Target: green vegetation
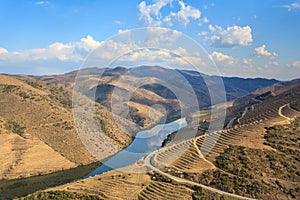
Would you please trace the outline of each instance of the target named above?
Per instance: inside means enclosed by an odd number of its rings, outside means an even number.
[[[268,128],[266,128],[267,132],[265,136],[266,141],[265,144],[270,146],[291,157],[295,159],[299,156],[300,150],[300,131],[299,126],[300,128],[300,121],[296,120],[291,123],[291,124],[283,126],[276,126]]]
[[[18,95],[24,99],[27,99],[31,97],[26,93],[24,92],[20,92]]]
[[[209,170],[200,175],[199,180],[202,183],[221,190],[224,191],[231,193],[236,193],[244,196],[248,196],[256,198],[262,194],[267,193],[271,193],[275,192],[276,187],[262,180],[249,179],[229,174],[221,170]]]
[[[52,125],[55,127],[60,127],[64,129],[65,130],[70,130],[74,129],[73,124],[72,126],[71,122],[65,121],[61,122],[55,123]]]
[[[9,120],[6,126],[7,126],[8,129],[12,131],[12,132],[17,134],[21,136],[24,134],[25,127],[21,125],[20,126],[17,122],[10,120]]]
[[[55,85],[51,85],[51,88],[49,90],[51,94],[47,95],[52,99],[57,100],[62,106],[68,109],[71,109],[72,107],[72,97],[70,92],[64,90],[63,86],[59,87]]]
[[[216,160],[216,164],[218,168],[225,170],[230,173],[243,178],[254,179],[258,179],[264,176],[272,177],[290,181],[300,181],[300,176],[298,166],[300,166],[300,162],[295,157],[291,157],[285,154],[279,152],[267,150],[260,150],[237,146],[229,146]]]
[[[192,186],[192,188],[190,188],[194,190],[194,192],[192,194],[192,199],[195,200],[233,200],[237,198],[230,197],[225,195],[218,194],[214,192],[204,189],[198,186]]]
[[[16,94],[23,98],[24,99],[30,98],[30,96],[26,93],[24,91],[20,91],[20,87],[19,86],[11,85],[4,84],[4,85],[0,85],[1,86],[2,86],[2,92],[6,93],[10,93],[17,92]]]
[[[296,110],[299,111],[300,111],[300,101],[296,101],[298,102],[294,102],[290,104],[291,108]]]
[[[20,198],[23,200],[103,200],[99,196],[83,194],[75,193],[76,192],[58,191],[49,191],[47,192],[39,192],[35,194],[27,196],[28,197]]]
[[[16,88],[18,87],[14,85],[9,85],[5,84],[0,86],[2,86],[2,91],[6,93],[10,93]]]
[[[299,186],[300,178],[300,169],[299,171],[300,161],[299,157],[300,137],[300,124],[299,120],[295,120],[290,124],[282,126],[275,126],[267,128],[266,127],[265,144],[270,146],[277,150],[267,150],[255,149],[239,146],[230,146],[222,153],[217,157],[215,163],[218,169],[214,170],[209,170],[201,174],[185,174],[185,177],[219,189],[225,191],[255,198],[267,198],[268,195],[274,195],[279,194],[291,198],[295,198],[300,196],[300,190]]]
[[[146,118],[142,116],[138,113],[139,110],[137,108],[133,107],[129,107],[129,112],[131,117],[133,121],[141,127],[144,127]]]
[[[154,172],[152,173],[154,174],[149,173],[149,174],[151,177],[151,179],[157,181],[167,183],[173,183],[172,179],[169,178],[158,173]]]
[[[192,199],[195,200],[206,200],[207,198],[202,190],[202,188],[197,186],[195,186],[192,188],[196,191],[192,194]]]
[[[37,89],[42,89],[43,87],[42,83],[41,85],[37,80],[24,79],[20,79],[25,82],[29,85]]]

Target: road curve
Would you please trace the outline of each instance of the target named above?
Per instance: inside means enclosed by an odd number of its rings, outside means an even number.
[[[288,104],[284,104],[286,105],[281,106],[278,111],[279,116],[280,116],[288,120],[290,120],[292,119],[288,117],[284,115],[283,116],[282,109],[285,107],[290,105]]]
[[[247,200],[254,200],[254,199],[230,193],[219,190],[205,185],[188,180],[177,177],[164,172],[163,172],[152,165],[151,162],[152,157],[160,150],[156,150],[152,152],[145,157],[145,162],[146,166],[150,168],[151,170],[156,172],[173,180],[177,182],[184,183],[186,183],[192,185],[198,186],[216,193],[223,195],[240,199]]]

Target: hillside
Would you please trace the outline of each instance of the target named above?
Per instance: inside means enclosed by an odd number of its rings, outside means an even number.
[[[273,94],[263,99],[255,101],[247,101],[244,105],[240,99],[239,104],[229,108],[231,118],[237,116],[235,125],[230,128],[225,128],[221,133],[213,133],[196,137],[193,141],[186,141],[182,144],[170,147],[168,151],[163,151],[152,159],[159,164],[167,163],[171,156],[182,152],[183,148],[188,147],[188,150],[177,160],[164,170],[176,176],[206,185],[219,190],[248,197],[262,199],[298,199],[300,195],[299,190],[299,161],[298,157],[299,153],[299,120],[300,114],[297,110],[299,104],[300,94],[300,81],[295,82],[291,82],[273,92]],[[247,113],[241,115],[241,112],[245,109],[245,105],[250,108]],[[204,155],[209,154],[205,158],[201,158],[201,154]],[[198,153],[200,151],[200,160]],[[216,144],[213,140],[217,140]]]
[[[152,121],[148,115],[149,109],[154,105],[159,104],[164,106],[167,114],[167,121],[172,121],[181,116],[185,116],[196,108],[190,106],[194,104],[185,98],[176,98],[176,91],[186,97],[192,97],[194,91],[196,96],[194,100],[198,101],[198,105],[201,109],[211,106],[211,101],[207,87],[214,88],[214,92],[226,95],[228,101],[241,97],[260,88],[272,85],[279,81],[272,79],[247,79],[231,77],[223,77],[226,94],[215,84],[220,77],[210,76],[194,71],[168,69],[156,66],[142,66],[130,69],[121,67],[111,68],[90,68],[81,70],[76,79],[77,71],[71,72],[66,74],[49,76],[33,76],[33,78],[53,83],[62,84],[69,88],[73,88],[75,79],[77,80],[78,87],[81,87],[84,94],[90,97],[111,110],[112,95],[119,99],[131,91],[135,91],[131,96],[129,106],[131,119],[142,128],[147,128],[159,122],[165,115],[163,111],[155,109],[156,111],[153,116],[157,116]],[[136,83],[142,83],[142,86],[135,88]],[[122,108],[122,101],[119,106],[114,103],[114,107],[118,107]],[[225,99],[218,99],[217,102],[223,102]],[[191,86],[191,91],[188,90]]]
[[[152,199],[166,200],[171,199],[241,199],[249,198],[264,199],[299,199],[300,195],[299,190],[300,165],[299,160],[299,133],[300,114],[299,110],[300,88],[300,80],[285,85],[266,98],[250,102],[247,98],[245,102],[229,107],[230,115],[237,117],[234,127],[225,128],[221,131],[208,134],[200,135],[195,138],[183,141],[173,145],[165,147],[128,167],[127,172],[115,170],[80,181],[74,182],[64,186],[49,189],[27,197],[32,198],[38,194],[47,195],[54,192],[63,193],[73,193],[85,195],[96,195],[101,198],[108,199],[139,199],[143,200]],[[143,173],[134,173],[149,167],[158,171],[150,171],[147,175]],[[243,116],[240,112],[245,109],[242,105],[251,107]],[[180,156],[174,161],[174,156]],[[217,142],[214,141],[217,136]]]
[[[19,77],[4,75],[0,75],[0,145],[0,157],[2,162],[0,166],[0,179],[12,179],[28,177],[73,168],[81,165],[85,165],[97,161],[86,149],[80,139],[73,121],[72,104],[72,92],[60,85],[47,83],[29,78]],[[110,140],[117,148],[102,153],[104,157],[115,153],[126,146],[131,142],[131,137],[121,131],[115,124],[111,114],[107,109],[98,105],[97,107],[98,117],[105,128],[107,138],[106,142]]]

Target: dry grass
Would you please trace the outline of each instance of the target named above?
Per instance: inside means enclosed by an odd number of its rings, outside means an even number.
[[[86,149],[78,135],[73,119],[73,114],[71,108],[72,92],[59,85],[55,85],[24,77],[18,78],[6,75],[0,75],[0,132],[1,136],[0,141],[0,156],[1,160],[0,169],[0,178],[9,179],[32,176],[40,174],[45,174],[95,162],[96,160]],[[115,153],[129,144],[132,138],[117,127],[111,114],[107,109],[98,105],[96,108],[99,121],[105,124],[106,130],[103,134],[105,138],[103,142],[111,141],[117,148],[111,150],[106,153],[100,152],[102,156],[106,157]],[[81,113],[90,113],[90,110],[83,107]],[[95,104],[85,96],[85,102],[89,102],[93,105]],[[94,129],[90,134],[99,134],[98,130]]]
[[[67,191],[80,193],[97,195],[105,199],[112,200],[128,200],[137,199],[138,194],[148,185],[149,185],[151,181],[148,175],[140,173],[141,174],[127,174],[120,172],[116,171],[112,171],[107,173],[69,184],[59,187],[50,190],[63,190]]]
[[[76,167],[76,164],[71,162],[57,152],[41,141],[37,139],[25,139],[18,135],[14,134],[1,134],[0,141],[0,158],[1,162],[0,169],[0,179],[13,179],[22,178],[44,174]]]

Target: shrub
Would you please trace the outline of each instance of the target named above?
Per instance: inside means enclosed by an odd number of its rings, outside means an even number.
[[[7,124],[9,130],[13,131],[12,132],[17,134],[21,136],[24,134],[25,127],[20,125],[16,122],[11,120],[9,120]]]
[[[73,192],[63,191],[50,191],[46,192],[39,192],[35,194],[30,195],[20,199],[25,200],[65,200],[104,200],[98,196],[85,194],[81,194]]]

